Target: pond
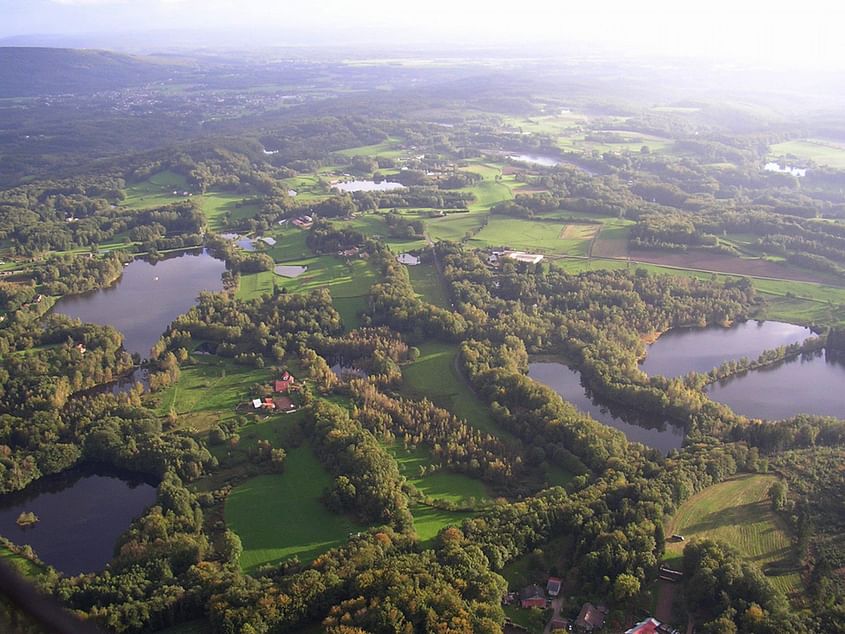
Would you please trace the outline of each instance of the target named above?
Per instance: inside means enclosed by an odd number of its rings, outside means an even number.
[[[130,524],[155,502],[157,488],[135,476],[108,471],[87,470],[77,470],[43,478],[21,491],[0,497],[0,534],[19,545],[29,544],[44,562],[69,575],[102,570],[112,558],[117,540]],[[32,526],[22,527],[16,523],[21,512],[34,512],[39,521]]]
[[[754,361],[763,351],[803,341],[814,334],[806,327],[781,322],[748,320],[730,327],[686,328],[673,329],[663,334],[652,344],[648,346],[645,359],[640,368],[649,375],[661,375],[669,377],[682,376],[691,371],[706,373],[727,361],[746,357]]]
[[[218,291],[223,289],[222,275],[226,264],[203,251],[184,252],[152,263],[138,258],[124,268],[123,276],[110,287],[82,294],[62,297],[52,310],[87,322],[113,326],[123,333],[125,350],[147,357],[151,348],[173,320],[193,306],[199,293],[204,290]]]
[[[138,367],[134,369],[130,372],[116,380],[93,387],[76,393],[75,395],[84,396],[90,396],[102,394],[113,394],[115,395],[127,393],[137,384],[141,385],[144,392],[149,391],[149,373],[147,369]]]
[[[769,162],[764,165],[764,170],[779,173],[788,173],[797,177],[802,177],[806,176],[807,170],[806,168],[799,168],[788,165],[782,166],[776,162]]]
[[[519,162],[538,165],[546,167],[553,167],[560,164],[560,159],[551,156],[529,153],[521,153],[517,154],[511,154],[507,156],[508,159]]]
[[[581,411],[591,415],[595,420],[622,431],[630,441],[639,442],[665,453],[672,449],[681,447],[684,439],[684,429],[662,421],[645,421],[641,415],[630,412],[618,411],[614,406],[613,410],[596,400],[581,383],[580,373],[559,362],[536,362],[529,363],[529,377],[551,388]]]
[[[845,418],[845,356],[827,351],[820,351],[732,377],[709,386],[706,392],[713,400],[726,404],[737,413],[749,417],[776,420],[790,417],[801,413]]]
[[[350,181],[334,183],[333,187],[343,192],[374,191],[391,191],[405,188],[405,186],[396,182],[386,181],[376,182],[372,180],[355,180]]]
[[[244,237],[236,240],[235,243],[238,247],[246,251],[251,252],[255,251],[256,249],[255,241],[248,237]]]

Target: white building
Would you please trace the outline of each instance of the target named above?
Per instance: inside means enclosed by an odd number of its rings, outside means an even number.
[[[519,262],[533,264],[539,264],[544,258],[544,256],[540,254],[533,254],[520,251],[507,251],[502,256]]]
[[[406,253],[402,253],[397,257],[397,261],[403,264],[410,266],[415,266],[419,264],[421,260],[419,257]]]

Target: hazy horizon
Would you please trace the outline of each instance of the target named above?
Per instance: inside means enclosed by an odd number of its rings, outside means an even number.
[[[292,46],[447,47],[452,50],[482,47],[521,48],[527,51],[568,49],[589,53],[660,57],[670,59],[705,58],[722,63],[829,70],[845,67],[845,40],[837,34],[843,9],[831,2],[817,0],[792,6],[756,0],[739,4],[722,0],[684,5],[666,0],[649,0],[633,4],[606,0],[570,7],[546,0],[526,0],[520,3],[433,0],[411,9],[382,0],[372,0],[363,12],[358,5],[338,0],[273,2],[269,0],[63,0],[0,0],[0,40],[6,44],[112,48],[146,52],[187,47],[221,48],[251,48],[273,46]]]

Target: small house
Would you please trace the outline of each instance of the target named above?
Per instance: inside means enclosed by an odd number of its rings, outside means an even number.
[[[269,246],[275,246],[277,242],[274,238],[265,236],[266,237],[261,237],[257,239],[261,241],[263,242]]]
[[[634,625],[631,629],[626,630],[625,634],[678,634],[677,630],[669,625],[658,620],[652,617]]]
[[[295,377],[287,371],[284,371],[280,378],[274,382],[274,392],[279,393],[286,393],[295,388]]]
[[[520,604],[522,608],[531,608],[533,607],[546,608],[546,599],[544,591],[539,585],[534,584],[523,588],[520,592]]]
[[[547,584],[546,590],[547,594],[551,597],[557,597],[559,594],[561,589],[562,581],[559,577],[549,577]]]
[[[275,410],[276,406],[274,400],[270,397],[264,397],[262,404],[262,408],[268,410]]]
[[[421,260],[419,257],[406,253],[402,253],[397,257],[397,261],[404,265],[411,266],[415,266],[420,264]]]
[[[262,403],[261,399],[256,398],[251,401],[254,409],[261,409],[262,407]]]
[[[606,607],[602,606],[595,606],[590,603],[585,603],[580,611],[575,623],[576,627],[581,631],[592,632],[603,627],[608,611]]]

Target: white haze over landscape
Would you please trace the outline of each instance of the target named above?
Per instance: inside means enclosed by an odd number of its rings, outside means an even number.
[[[561,0],[484,1],[428,0],[421,2],[325,0],[0,0],[0,43],[65,45],[58,36],[74,36],[69,45],[94,46],[101,41],[116,47],[156,50],[190,45],[242,47],[302,45],[439,46],[453,50],[465,47],[522,47],[526,52],[557,47],[597,53],[656,55],[667,57],[703,57],[730,63],[765,66],[828,69],[845,68],[845,39],[840,35],[845,11],[842,3],[818,0],[801,2],[716,0],[700,1],[659,0],[568,2]]]

